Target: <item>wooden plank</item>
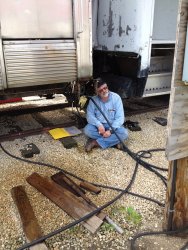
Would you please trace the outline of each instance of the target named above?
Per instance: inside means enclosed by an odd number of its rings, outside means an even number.
[[[177,162],[177,170],[176,185],[175,200],[174,207],[173,222],[172,229],[174,230],[184,228],[187,226],[188,226],[188,156],[187,158],[179,159]]]
[[[42,177],[38,174],[37,173],[33,173],[32,175],[27,178],[27,182],[34,187],[40,192],[47,197],[66,212],[68,214],[75,219],[78,219],[86,215],[92,211],[95,210],[85,206],[80,199],[68,191],[51,180],[47,178]],[[87,229],[93,233],[97,232],[96,231],[100,226],[103,222],[103,221],[96,216],[95,215],[90,218],[86,220],[83,224]]]
[[[168,136],[166,152],[168,160],[173,160],[170,165],[169,171],[169,175],[167,195],[165,210],[165,221],[164,225],[165,229],[169,230],[180,229],[188,226],[188,86],[186,86],[182,80],[183,69],[185,49],[186,36],[188,19],[188,0],[180,0],[177,29],[177,37],[175,54],[173,72],[171,94],[169,111],[168,118]]]
[[[178,86],[182,79],[183,68],[184,58],[185,49],[186,37],[187,28],[188,12],[188,0],[180,0],[179,3],[179,7],[177,24],[176,41],[175,55],[174,60],[173,72],[172,79],[172,87],[176,85],[177,87],[176,82],[178,82]],[[181,85],[183,86],[183,81]]]
[[[57,174],[56,174],[54,179],[54,176],[50,177],[55,181],[57,181],[57,183],[63,187],[64,187],[64,182],[65,182],[71,187],[70,191],[72,189],[79,194],[82,198],[82,200],[85,205],[86,206],[92,209],[92,208],[94,209],[98,207],[85,195],[80,187],[71,179],[61,172]],[[121,228],[113,221],[104,213],[101,211],[100,213],[96,214],[96,216],[103,220],[103,219],[107,219],[106,220],[109,224],[113,225],[117,232],[118,232],[121,234],[123,233],[123,229]],[[96,191],[95,187],[92,184],[89,189],[92,188],[93,191],[93,189]]]
[[[98,194],[101,192],[101,189],[98,187],[91,184],[87,182],[80,182],[80,187],[81,187],[93,193]]]
[[[74,182],[62,172],[59,172],[51,176],[51,179],[75,195],[81,197],[80,192],[85,194],[85,191],[83,190]],[[69,182],[71,181],[72,183]]]
[[[23,229],[28,242],[30,242],[41,237],[42,236],[42,232],[34,213],[34,212],[23,186],[18,186],[13,188],[12,187],[11,193],[14,201],[18,209],[22,223]],[[45,243],[41,243],[31,247],[30,248],[30,249],[35,250],[46,250],[48,249]]]
[[[163,228],[168,231],[172,230],[172,224],[173,210],[174,209],[169,206],[172,206],[171,202],[172,198],[174,200],[175,198],[175,196],[172,191],[173,188],[175,188],[175,186],[173,186],[174,178],[176,177],[173,177],[174,166],[174,162],[172,161],[169,163],[168,174],[167,189],[166,194],[165,211],[164,217]],[[174,201],[172,202],[174,205]],[[172,196],[173,195],[173,198]]]
[[[64,173],[61,172],[56,174],[52,176],[51,175],[52,180],[53,180],[62,187],[68,190],[73,194],[77,193],[76,194],[82,197],[82,199],[80,198],[79,200],[83,202],[85,206],[89,208],[90,209],[96,209],[97,207],[85,194],[77,184],[71,179],[64,174]],[[107,215],[102,212],[96,214],[96,216],[103,220],[106,216]],[[67,185],[64,184],[66,183]]]
[[[183,158],[188,156],[188,86],[183,86],[185,87],[178,87],[174,88],[173,99],[173,103],[172,103],[169,111],[168,126],[168,137],[167,141],[166,154],[169,161],[173,160]]]
[[[177,161],[177,166],[176,166],[174,161],[170,162],[168,178],[167,192],[166,199],[165,214],[165,218],[163,226],[165,230],[173,230],[185,228],[188,224],[188,157],[178,160]]]
[[[188,156],[188,139],[187,141],[188,135],[188,86],[186,86],[182,80],[183,67],[184,59],[185,48],[187,27],[188,19],[188,0],[180,0],[178,15],[177,34],[174,62],[172,80],[172,86],[171,90],[170,103],[168,117],[168,137],[167,141],[166,154],[169,161],[178,159],[183,158]]]

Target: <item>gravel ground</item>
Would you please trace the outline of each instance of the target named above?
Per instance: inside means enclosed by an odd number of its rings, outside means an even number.
[[[40,154],[35,156],[30,160],[51,164],[71,172],[89,181],[113,186],[121,188],[126,187],[130,180],[134,170],[135,163],[133,159],[125,153],[115,148],[111,148],[106,150],[96,149],[88,154],[84,152],[84,146],[86,139],[84,134],[74,138],[78,141],[78,148],[65,149],[59,140],[55,140],[48,134],[42,134],[12,141],[3,142],[2,144],[5,149],[12,154],[21,157],[20,151],[26,143],[35,143],[40,150]],[[119,225],[124,229],[123,236],[119,234],[105,223],[94,235],[89,232],[82,226],[77,226],[46,240],[47,247],[54,250],[65,249],[130,249],[130,240],[136,233],[146,231],[161,231],[164,218],[164,208],[152,202],[129,195],[125,195],[114,204],[104,211]],[[37,166],[36,164],[29,164],[12,158],[7,155],[1,150],[0,167],[1,165],[0,186],[1,193],[0,210],[0,236],[0,249],[16,249],[23,245],[25,241],[18,213],[11,196],[10,191],[14,186],[20,185],[24,185],[44,235],[73,221],[70,217],[27,183],[25,179],[35,171],[43,176],[50,176],[56,172],[46,167]],[[167,134],[166,127],[161,126],[152,120],[155,117],[166,117],[168,110],[154,112],[128,117],[129,120],[138,121],[143,131],[135,132],[129,131],[129,138],[126,144],[134,152],[156,148],[164,148],[166,143],[166,138]],[[135,181],[130,191],[156,199],[165,204],[165,197],[166,193],[165,188],[161,180],[152,173],[140,166]],[[170,249],[174,250],[179,249],[185,244],[186,239],[176,237],[158,236],[151,236],[139,239],[136,243],[138,249],[151,249],[156,250],[161,249]],[[99,206],[110,200],[118,193],[111,190],[103,189],[99,195],[86,194]],[[168,162],[164,152],[157,152],[147,161],[160,167],[167,168]],[[61,112],[49,112],[50,116],[54,121],[57,115],[59,121]],[[127,208],[133,208],[134,214],[130,219],[127,214]],[[27,125],[29,122],[29,116],[27,116]]]

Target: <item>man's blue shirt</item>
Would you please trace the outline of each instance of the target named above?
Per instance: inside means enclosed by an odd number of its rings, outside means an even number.
[[[98,96],[96,96],[92,97],[97,104],[104,113],[107,118],[114,129],[118,128],[122,126],[125,120],[124,115],[124,111],[122,102],[121,97],[117,94],[113,92],[109,92],[109,96],[107,101],[105,102]],[[106,120],[101,113],[92,101],[90,99],[87,109],[87,119],[88,123],[97,127],[108,122]]]

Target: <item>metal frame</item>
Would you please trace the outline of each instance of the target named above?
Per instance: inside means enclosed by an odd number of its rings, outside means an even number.
[[[5,64],[3,56],[3,48],[2,43],[1,28],[1,23],[0,26],[0,63],[1,73],[0,71],[1,75],[1,81],[2,79],[1,83],[3,84],[0,85],[0,89],[3,89],[2,90],[6,88],[7,88],[7,81],[6,77]],[[2,88],[1,87],[2,85]]]

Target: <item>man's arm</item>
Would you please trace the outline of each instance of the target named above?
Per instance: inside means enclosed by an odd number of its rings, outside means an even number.
[[[94,103],[90,100],[87,108],[87,117],[86,115],[87,121],[88,123],[97,127],[100,127],[98,126],[102,125],[100,121],[96,118],[95,113],[95,107]]]
[[[122,126],[125,120],[124,114],[124,110],[122,101],[120,96],[119,95],[116,99],[115,104],[116,113],[115,114],[115,118],[113,122],[112,121],[112,126],[114,129],[118,128]]]

